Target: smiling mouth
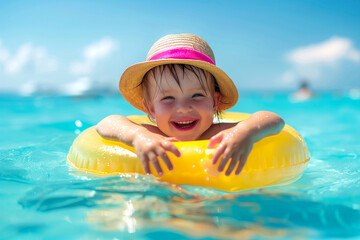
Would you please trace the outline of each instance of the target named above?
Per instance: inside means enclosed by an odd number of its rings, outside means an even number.
[[[190,121],[182,121],[172,122],[173,126],[175,126],[177,129],[182,130],[190,130],[197,124],[198,120],[194,120]]]

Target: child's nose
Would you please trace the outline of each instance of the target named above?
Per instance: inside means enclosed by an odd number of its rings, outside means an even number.
[[[185,100],[183,101],[179,101],[177,108],[177,111],[180,113],[184,113],[191,112],[192,110],[192,106],[190,101]]]

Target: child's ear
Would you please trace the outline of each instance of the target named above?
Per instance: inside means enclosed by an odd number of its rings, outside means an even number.
[[[213,108],[214,106],[214,111],[217,111],[219,107],[221,100],[222,97],[220,93],[219,92],[215,92],[214,95],[214,104]]]
[[[148,106],[147,102],[144,100],[143,99],[143,104],[145,107],[148,115],[153,119],[155,119],[155,116],[152,106]]]

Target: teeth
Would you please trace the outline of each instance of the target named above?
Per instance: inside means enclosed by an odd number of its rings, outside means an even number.
[[[179,124],[189,124],[195,122],[193,121],[180,121],[175,123]]]

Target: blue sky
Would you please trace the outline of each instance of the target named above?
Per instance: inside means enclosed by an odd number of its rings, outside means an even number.
[[[360,88],[360,1],[256,1],[116,1],[6,1],[0,0],[0,92],[10,92],[24,94],[30,94],[42,91],[77,95],[90,90],[108,89],[116,91],[121,74],[127,66],[144,60],[151,45],[159,38],[167,34],[188,32],[199,35],[211,45],[215,54],[217,64],[231,77],[240,90],[287,90],[296,89],[300,78],[307,78],[311,86],[316,89],[343,89]]]

